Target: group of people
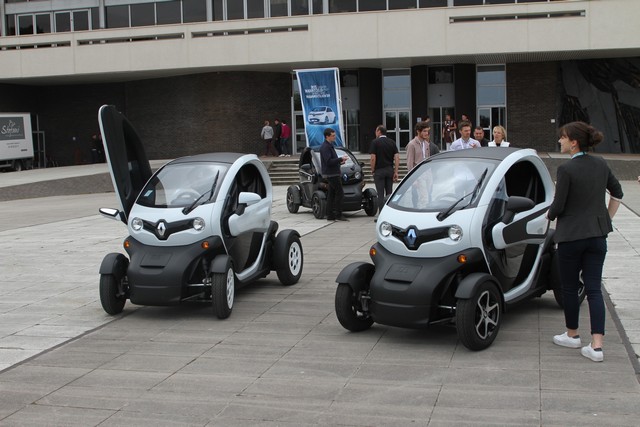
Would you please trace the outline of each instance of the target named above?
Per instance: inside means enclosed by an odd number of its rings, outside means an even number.
[[[277,117],[274,121],[274,126],[272,127],[269,120],[265,120],[261,133],[261,138],[264,144],[265,152],[264,150],[263,158],[271,155],[281,157],[290,157],[291,153],[289,145],[291,136],[291,129],[284,119],[282,123]]]

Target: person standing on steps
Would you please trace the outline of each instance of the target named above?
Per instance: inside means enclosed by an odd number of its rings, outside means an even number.
[[[371,142],[370,157],[371,172],[374,177],[374,181],[378,197],[378,215],[393,190],[393,183],[398,180],[399,162],[399,154],[396,142],[387,137],[387,129],[382,125],[378,125],[375,131],[376,138]]]

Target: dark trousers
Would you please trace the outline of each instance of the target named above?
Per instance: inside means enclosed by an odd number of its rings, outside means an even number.
[[[280,138],[280,153],[283,154],[287,155],[288,153],[290,156],[289,146],[288,148],[290,138]]]
[[[265,145],[265,156],[269,156],[272,152],[276,151],[274,147],[273,146],[272,139],[264,139]],[[276,154],[277,156],[277,151]]]
[[[344,196],[344,192],[342,186],[339,176],[333,176],[327,177],[328,185],[328,189],[326,209],[327,219],[334,219],[342,217],[342,208]]]
[[[387,199],[390,195],[393,189],[393,174],[394,170],[393,166],[388,166],[380,169],[376,169],[374,175],[374,182],[378,196],[378,213],[381,211]]]
[[[581,271],[589,307],[591,330],[591,334],[604,334],[605,326],[605,307],[602,295],[601,288],[603,266],[607,250],[606,236],[578,240],[569,242],[558,243],[558,256],[561,282],[562,286],[565,320],[567,329],[578,329],[579,323],[579,312],[580,308],[578,294],[580,273]]]

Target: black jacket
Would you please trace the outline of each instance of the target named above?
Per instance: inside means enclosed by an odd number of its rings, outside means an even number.
[[[611,196],[618,199],[623,197],[622,187],[611,171],[604,159],[586,154],[574,158],[558,167],[557,176],[556,193],[548,213],[549,219],[553,220],[557,218],[556,232],[554,238],[555,242],[568,242],[593,237],[605,236],[613,230],[605,201],[605,190],[609,191]]]
[[[341,163],[341,159],[338,157],[333,144],[326,140],[325,140],[321,146],[320,150],[321,160],[321,172],[323,177],[335,176],[340,176],[341,171],[340,167]]]

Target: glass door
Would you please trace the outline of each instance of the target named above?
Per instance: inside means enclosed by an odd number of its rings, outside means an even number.
[[[395,141],[397,146],[400,151],[405,150],[406,146],[411,138],[411,129],[410,110],[387,110],[385,113],[385,121],[384,125],[387,129],[387,136]]]
[[[431,119],[431,142],[433,142],[439,147],[441,151],[447,150],[451,142],[451,131],[449,134],[449,138],[445,138],[446,128],[445,122],[448,114],[452,119],[455,117],[455,111],[454,107],[435,107],[429,109],[429,115]]]

